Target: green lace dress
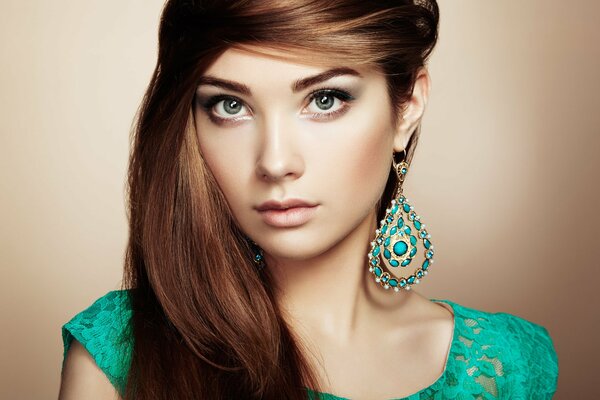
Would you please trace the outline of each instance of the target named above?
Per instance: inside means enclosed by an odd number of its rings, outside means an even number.
[[[490,313],[463,306],[449,300],[430,300],[449,304],[454,312],[454,332],[444,371],[434,383],[402,399],[411,400],[488,399],[550,399],[556,390],[558,374],[558,361],[553,342],[546,328],[514,315],[500,312]],[[64,348],[63,363],[73,338],[77,339],[88,351],[119,393],[123,395],[132,348],[129,321],[132,312],[129,306],[128,290],[113,290],[101,297],[62,326],[62,336]],[[321,397],[327,400],[346,400],[342,397],[322,392]],[[312,399],[316,393],[307,388],[307,398]]]

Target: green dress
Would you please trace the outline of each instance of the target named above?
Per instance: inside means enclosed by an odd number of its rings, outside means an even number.
[[[406,400],[490,399],[550,399],[555,393],[558,375],[558,361],[553,342],[546,328],[514,315],[501,312],[492,313],[469,308],[448,300],[430,300],[447,303],[454,309],[454,332],[444,371],[433,384],[401,399]],[[73,338],[77,339],[88,351],[116,389],[123,396],[128,368],[131,360],[132,343],[129,319],[132,313],[127,290],[113,290],[101,297],[62,326],[62,335],[64,347],[63,364]],[[329,400],[347,400],[342,397],[322,392],[322,398]],[[312,399],[314,392],[307,388],[307,398]]]

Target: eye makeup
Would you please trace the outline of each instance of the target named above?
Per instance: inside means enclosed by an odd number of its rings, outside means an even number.
[[[339,88],[328,88],[326,89],[318,89],[314,91],[309,94],[309,106],[313,100],[321,98],[327,96],[331,96],[338,99],[342,102],[342,106],[338,110],[330,112],[320,112],[309,114],[310,117],[319,120],[329,120],[337,117],[342,115],[347,112],[350,107],[350,103],[356,98],[344,90]]]
[[[324,97],[334,97],[334,105],[336,98],[341,104],[337,110],[329,112],[322,112],[306,113],[307,117],[318,121],[331,120],[344,114],[351,108],[350,103],[356,99],[346,90],[339,87],[332,87],[331,86],[314,90],[308,94],[308,103],[307,107],[311,105],[315,99],[320,99]],[[197,94],[195,100],[212,122],[218,125],[228,125],[235,124],[240,121],[248,119],[248,115],[243,114],[240,118],[236,118],[234,113],[232,118],[224,118],[217,115],[214,111],[215,106],[223,101],[237,102],[243,109],[248,107],[240,98],[234,95],[218,94],[204,99]]]

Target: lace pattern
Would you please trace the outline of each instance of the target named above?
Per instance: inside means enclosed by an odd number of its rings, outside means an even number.
[[[63,351],[63,369],[68,350],[74,338],[78,340],[91,355],[98,366],[105,374],[122,397],[124,391],[127,373],[131,359],[131,353],[133,348],[129,321],[132,314],[127,291],[114,290],[98,299],[90,306],[76,315],[68,322],[62,326]]]
[[[491,313],[463,306],[449,300],[431,300],[449,304],[453,308],[455,317],[454,334],[446,367],[439,379],[428,387],[400,400],[442,400],[551,399],[556,389],[558,374],[558,361],[553,342],[546,328],[517,316],[506,313]],[[114,290],[99,298],[90,306],[76,315],[61,328],[64,346],[63,363],[73,338],[77,339],[89,352],[121,395],[124,390],[133,347],[129,322],[132,314],[127,290]],[[320,393],[327,400],[348,400],[331,394]],[[314,392],[307,389],[308,397],[312,399]]]

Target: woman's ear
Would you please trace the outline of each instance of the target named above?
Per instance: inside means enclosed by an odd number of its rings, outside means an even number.
[[[394,139],[394,151],[399,152],[406,148],[412,134],[420,123],[426,107],[428,99],[431,82],[427,67],[421,67],[418,71],[411,97],[407,103],[404,113],[399,116],[398,127]]]

